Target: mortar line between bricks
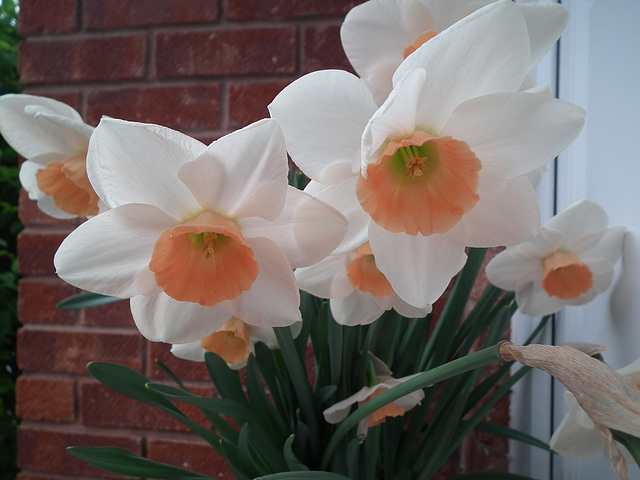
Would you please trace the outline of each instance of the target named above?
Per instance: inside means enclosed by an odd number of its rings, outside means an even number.
[[[186,33],[184,34],[196,33],[237,31],[259,29],[276,29],[289,28],[297,25],[304,26],[341,26],[343,15],[328,18],[296,17],[274,21],[267,19],[244,21],[229,20],[214,22],[205,22],[197,24],[157,24],[138,26],[100,29],[85,29],[73,32],[66,32],[30,34],[27,36],[33,43],[42,42],[93,39],[100,39],[119,38],[129,36],[142,36],[151,30],[155,34],[162,33],[175,34]]]
[[[67,332],[93,334],[100,334],[123,335],[137,334],[141,336],[139,332],[134,326],[130,327],[115,326],[111,327],[107,326],[90,326],[79,324],[53,324],[29,323],[22,326],[20,330],[31,332],[37,332],[41,333],[52,332]]]

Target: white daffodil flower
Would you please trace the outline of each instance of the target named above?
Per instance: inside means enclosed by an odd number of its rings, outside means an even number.
[[[298,287],[292,269],[313,264],[324,258],[340,242],[346,227],[344,218],[334,210],[287,184],[288,167],[284,139],[275,120],[262,120],[219,139],[208,147],[194,139],[165,127],[103,118],[91,139],[87,161],[88,173],[96,192],[111,209],[81,225],[61,245],[54,260],[59,276],[72,285],[97,293],[130,299],[133,317],[141,333],[150,340],[172,343],[187,343],[202,340],[235,316],[252,326],[288,326],[300,320]]]
[[[382,103],[392,89],[392,78],[395,71],[405,58],[415,51],[422,45],[461,19],[496,0],[370,0],[353,8],[346,16],[341,29],[341,39],[347,57],[360,77],[368,84],[378,102]],[[516,4],[525,18],[530,44],[530,49],[528,57],[528,71],[534,68],[559,38],[568,21],[568,10],[560,5],[551,3]],[[523,85],[523,89],[531,87],[529,78]],[[480,35],[476,40],[480,42],[484,41],[484,36]]]
[[[487,278],[499,288],[515,292],[519,309],[525,314],[538,317],[557,312],[567,305],[585,305],[609,287],[613,278],[613,266],[621,256],[625,231],[624,227],[608,228],[608,218],[603,209],[592,201],[584,200],[574,204],[547,222],[536,237],[519,245],[510,246],[491,260],[486,268]]]
[[[431,312],[431,305],[424,308],[416,308],[403,301],[395,292],[384,275],[378,270],[369,244],[365,243],[354,251],[339,255],[331,255],[313,266],[296,269],[295,274],[301,289],[321,298],[329,298],[332,315],[338,323],[348,326],[370,324],[379,318],[385,311],[393,309],[407,318],[422,318]]]
[[[586,412],[581,408],[573,394],[565,390],[564,400],[568,413],[555,431],[549,444],[553,450],[564,457],[575,460],[587,459],[605,450],[605,441],[601,434],[596,430],[595,425]],[[640,385],[640,358],[629,365],[615,371],[620,375],[626,378],[637,387]],[[633,463],[633,459],[625,448],[619,445],[620,450],[628,461]]]
[[[639,379],[637,362],[619,371],[614,371],[604,363],[574,348],[567,346],[533,345],[520,346],[504,341],[499,348],[501,358],[506,361],[516,361],[522,364],[545,371],[562,383],[571,395],[567,404],[570,410],[569,419],[563,422],[561,435],[556,432],[551,442],[553,449],[562,455],[578,458],[575,447],[568,445],[568,436],[575,439],[589,449],[593,448],[593,433],[601,438],[600,445],[616,473],[624,480],[628,479],[625,459],[613,437],[612,429],[640,439],[640,389],[636,386]]]
[[[53,99],[25,94],[8,94],[0,97],[0,132],[10,146],[27,160],[21,166],[19,175],[20,181],[32,200],[36,200],[40,209],[49,216],[60,219],[93,216],[105,208],[93,189],[87,177],[85,162],[89,141],[94,128],[84,123],[79,113],[69,106]]]
[[[371,355],[376,378],[375,385],[364,387],[355,394],[333,405],[324,411],[323,415],[326,421],[333,424],[338,423],[345,419],[349,414],[354,404],[362,405],[390,389],[416,376],[416,374],[400,378],[393,378],[390,370],[381,360]],[[417,390],[390,403],[377,410],[358,423],[358,435],[366,436],[368,429],[385,422],[388,417],[402,416],[407,411],[420,404],[425,395],[423,390]]]
[[[261,342],[271,349],[278,349],[279,345],[276,336],[272,327],[250,325],[235,317],[233,317],[216,331],[208,336],[198,341],[182,344],[173,344],[170,353],[181,359],[199,362],[204,362],[206,352],[216,353],[233,369],[239,369],[245,366],[250,354],[254,353],[256,343]],[[294,337],[298,335],[301,329],[301,322],[296,322],[290,328]]]
[[[543,95],[518,91],[528,71],[530,54],[529,35],[525,19],[517,6],[506,0],[493,3],[470,14],[420,47],[400,65],[393,76],[393,91],[379,109],[365,81],[343,71],[322,71],[307,75],[284,89],[269,106],[271,115],[281,123],[291,157],[306,175],[322,185],[320,198],[340,210],[351,223],[338,253],[346,253],[369,241],[378,266],[402,300],[421,309],[437,300],[466,261],[465,247],[490,247],[521,242],[534,236],[540,228],[539,204],[527,174],[547,164],[577,136],[584,124],[584,109]],[[352,222],[364,210],[370,218]]]

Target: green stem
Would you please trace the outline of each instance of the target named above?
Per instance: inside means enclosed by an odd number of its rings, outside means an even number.
[[[385,392],[358,408],[341,423],[329,441],[322,460],[321,469],[326,469],[334,452],[342,438],[363,419],[385,405],[391,402],[418,390],[463,373],[487,365],[496,361],[500,361],[499,350],[500,343],[474,353],[447,363],[422,373]]]

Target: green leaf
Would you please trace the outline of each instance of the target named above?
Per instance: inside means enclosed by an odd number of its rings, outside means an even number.
[[[257,477],[255,480],[350,480],[349,477],[329,472],[319,471],[296,471],[294,472],[282,472],[264,476]]]
[[[536,480],[531,477],[515,474],[504,472],[494,472],[489,471],[485,472],[475,472],[459,475],[451,478],[448,480]]]
[[[225,361],[215,353],[209,352],[205,352],[205,361],[208,372],[217,390],[223,398],[230,399],[242,403],[247,403],[242,386],[240,382],[239,375],[237,371],[231,369]]]
[[[551,451],[549,445],[541,440],[524,432],[507,427],[502,425],[489,423],[480,423],[475,426],[475,430],[512,439],[540,448],[547,451]]]
[[[135,477],[142,477],[158,479],[181,479],[212,480],[210,477],[173,466],[158,462],[152,461],[124,449],[113,447],[69,447],[67,450],[71,455],[93,466],[109,472],[124,475]]]
[[[58,303],[57,308],[64,310],[75,310],[100,306],[125,300],[117,297],[108,296],[92,293],[83,293],[76,295],[67,298]]]
[[[87,367],[89,371],[96,379],[109,388],[128,397],[156,407],[166,412],[199,435],[219,452],[220,446],[220,438],[211,431],[195,422],[182,413],[175,405],[158,393],[150,390],[145,386],[150,382],[145,376],[134,370],[121,365],[101,362],[92,362]]]
[[[291,435],[284,443],[283,451],[283,455],[288,467],[290,471],[309,471],[308,467],[299,461],[293,450],[292,446],[294,441],[295,436]]]

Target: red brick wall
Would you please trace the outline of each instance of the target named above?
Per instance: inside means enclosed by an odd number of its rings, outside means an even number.
[[[207,142],[267,115],[266,106],[282,87],[303,73],[322,68],[349,68],[338,38],[342,17],[358,0],[20,0],[19,32],[26,38],[20,49],[19,68],[25,92],[59,99],[78,109],[88,123],[96,125],[102,115],[170,126]],[[20,480],[111,477],[69,456],[63,448],[70,445],[114,445],[220,478],[234,478],[213,451],[181,428],[171,417],[120,396],[101,386],[85,372],[88,361],[115,361],[139,370],[152,379],[164,378],[152,360],[159,357],[192,387],[208,389],[203,366],[174,359],[164,345],[148,343],[134,327],[126,302],[80,312],[56,311],[55,303],[77,291],[55,277],[52,258],[60,242],[77,224],[73,221],[58,221],[43,215],[22,191],[19,215],[26,227],[19,239],[19,259],[22,276],[19,294],[19,314],[23,325],[18,338],[18,361],[23,373],[17,384],[18,415],[22,418],[18,441]]]

